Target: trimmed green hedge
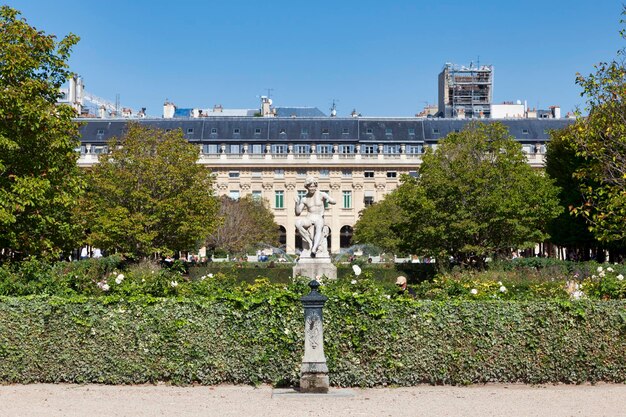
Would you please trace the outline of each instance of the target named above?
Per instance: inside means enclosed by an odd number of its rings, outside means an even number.
[[[267,383],[278,385],[297,385],[303,346],[303,315],[299,298],[307,289],[302,285],[273,291],[252,287],[245,298],[223,294],[218,297],[166,298],[141,297],[130,299],[115,298],[0,297],[0,381],[5,383],[59,382],[123,384],[168,381],[176,384]],[[626,301],[537,301],[529,302],[481,301],[420,301],[329,291],[329,300],[324,311],[325,347],[332,386],[374,386],[388,384],[408,386],[420,383],[443,384],[463,384],[488,382],[573,383],[604,381],[626,383]]]

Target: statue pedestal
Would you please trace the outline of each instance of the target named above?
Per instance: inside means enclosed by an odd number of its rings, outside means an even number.
[[[336,266],[332,264],[330,257],[318,257],[320,256],[313,258],[308,257],[300,258],[297,263],[293,268],[293,275],[294,279],[298,275],[313,279],[324,276],[330,279],[337,279],[337,270]]]

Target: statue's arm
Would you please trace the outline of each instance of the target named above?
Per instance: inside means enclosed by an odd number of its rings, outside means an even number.
[[[336,204],[336,201],[327,193],[322,193],[322,197],[330,204]]]
[[[295,199],[295,204],[296,202],[295,209],[295,213],[298,217],[302,212],[302,211],[304,208],[304,203],[302,198],[296,196]]]

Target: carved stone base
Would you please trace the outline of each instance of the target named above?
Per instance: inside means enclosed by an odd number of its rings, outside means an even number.
[[[331,263],[330,258],[301,258],[293,268],[293,275],[294,279],[298,275],[313,279],[324,276],[330,279],[337,279],[337,267]]]
[[[300,378],[300,393],[328,393],[329,389],[329,378],[327,373],[303,373]]]

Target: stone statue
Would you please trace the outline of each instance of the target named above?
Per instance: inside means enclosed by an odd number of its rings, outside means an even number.
[[[318,190],[318,181],[314,178],[310,176],[305,179],[305,187],[308,193],[302,198],[296,197],[295,215],[300,216],[305,206],[307,210],[307,217],[301,217],[297,219],[295,225],[303,240],[303,250],[300,257],[308,257],[315,258],[318,253],[328,257],[326,239],[328,235],[328,228],[324,223],[324,217],[325,203],[336,204],[336,201],[326,193]]]

